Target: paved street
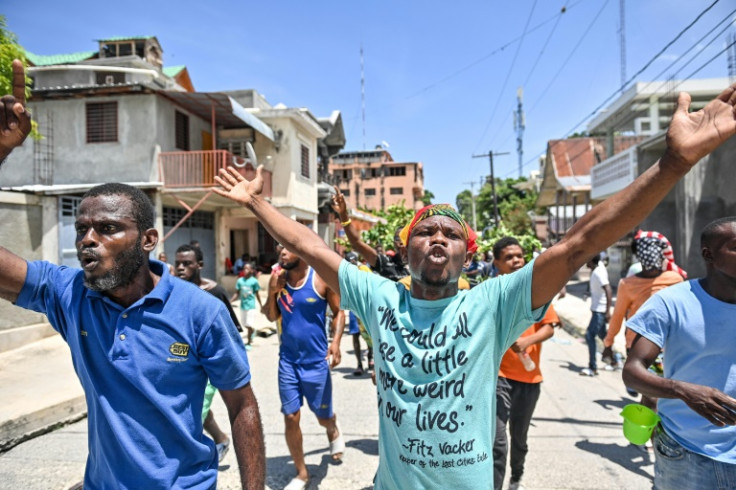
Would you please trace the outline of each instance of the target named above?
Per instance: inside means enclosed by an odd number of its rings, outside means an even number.
[[[603,372],[596,378],[581,377],[577,373],[587,358],[585,344],[559,329],[554,338],[546,343],[543,352],[543,369],[546,379],[530,432],[530,450],[524,484],[530,489],[650,489],[653,467],[646,453],[630,444],[623,438],[619,413],[622,406],[631,401],[626,395],[618,372]],[[309,489],[370,489],[377,462],[377,423],[374,388],[368,377],[357,378],[351,374],[355,365],[350,338],[346,335],[343,342],[343,363],[333,374],[336,410],[347,439],[347,449],[342,465],[330,464],[326,435],[309,411],[303,414],[304,447],[312,482]],[[26,442],[0,455],[0,480],[3,488],[46,489],[63,489],[81,479],[86,455],[86,419]],[[294,474],[283,436],[283,425],[276,386],[277,338],[273,336],[267,339],[256,339],[256,346],[250,353],[254,376],[254,388],[259,399],[266,437],[269,488],[281,490]],[[231,450],[221,468],[218,488],[239,488],[235,455]],[[228,426],[223,402],[217,396],[214,406],[216,417],[223,428]]]

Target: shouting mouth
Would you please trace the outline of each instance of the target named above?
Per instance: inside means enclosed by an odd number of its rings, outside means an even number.
[[[445,264],[448,260],[448,256],[445,250],[441,247],[433,247],[430,251],[426,259],[431,263],[435,265],[441,265]]]
[[[86,271],[91,271],[96,268],[99,263],[98,257],[93,254],[85,253],[83,254],[79,254],[78,258],[80,262],[82,269]]]

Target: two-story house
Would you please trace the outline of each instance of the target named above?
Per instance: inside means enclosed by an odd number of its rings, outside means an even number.
[[[177,246],[197,239],[205,256],[205,276],[219,278],[225,273],[224,260],[245,254],[258,261],[274,260],[274,242],[249,212],[212,192],[215,174],[224,166],[236,164],[247,178],[254,175],[253,165],[247,158],[246,143],[252,143],[259,163],[264,165],[264,193],[284,214],[316,228],[319,210],[317,153],[321,139],[331,136],[308,110],[273,107],[253,90],[249,99],[240,93],[196,92],[185,67],[163,67],[163,50],[155,37],[131,37],[100,40],[96,51],[44,57],[28,53],[29,74],[33,80],[32,95],[28,104],[44,138],[38,141],[28,140],[11,154],[0,172],[0,244],[27,258],[77,266],[75,245],[74,218],[83,192],[102,182],[124,182],[146,190],[156,207],[156,224],[161,238],[160,251],[166,251],[171,262]],[[3,302],[0,306],[0,334],[10,328],[42,321],[41,316],[19,310]],[[338,136],[343,134],[340,117],[331,128]]]

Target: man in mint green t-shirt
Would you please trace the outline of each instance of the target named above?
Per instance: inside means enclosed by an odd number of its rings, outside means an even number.
[[[246,263],[243,268],[243,276],[238,279],[235,286],[236,292],[231,299],[232,303],[239,295],[240,301],[241,324],[247,329],[247,335],[246,348],[250,349],[252,345],[253,336],[255,324],[255,316],[256,312],[255,307],[256,299],[261,309],[263,306],[261,299],[257,292],[261,289],[258,281],[254,275],[254,269],[251,263]]]
[[[377,276],[363,273],[344,260],[308,228],[278,212],[262,195],[263,183],[260,166],[253,181],[247,181],[233,168],[221,169],[214,192],[242,204],[254,214],[273,238],[303,258],[342,298],[341,308],[352,310],[363,319],[374,340],[378,387],[379,433],[379,463],[375,483],[375,489],[440,488],[493,488],[492,444],[495,431],[495,385],[501,356],[525,329],[540,319],[550,301],[580,267],[642,221],[683,176],[702,158],[736,133],[736,84],[698,112],[688,113],[690,97],[682,93],[667,134],[665,154],[630,185],[586,213],[566,234],[564,238],[520,270],[486,282],[469,291],[459,291],[457,285],[463,266],[469,263],[475,248],[475,234],[450,205],[431,205],[419,210],[401,234],[411,275],[411,289]]]

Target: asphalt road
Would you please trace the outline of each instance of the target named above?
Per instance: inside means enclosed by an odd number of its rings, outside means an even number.
[[[586,364],[587,352],[584,342],[558,329],[554,338],[544,344],[542,366],[545,379],[529,437],[530,452],[527,458],[524,486],[529,489],[651,489],[653,466],[648,454],[624,440],[619,413],[624,405],[634,401],[626,395],[619,372],[603,372],[596,378],[578,376],[579,369]],[[352,375],[355,364],[350,336],[343,338],[343,364],[333,371],[336,412],[348,441],[342,464],[333,464],[330,460],[326,435],[310,412],[303,412],[302,425],[307,465],[311,475],[310,489],[370,489],[377,464],[377,421],[375,391],[368,376],[356,377]],[[0,455],[0,488],[65,489],[82,479],[86,454],[86,419],[26,442]],[[276,374],[278,343],[274,336],[267,339],[256,339],[256,347],[250,352],[255,390],[259,400],[266,439],[269,489],[282,489],[295,474],[283,436],[283,420],[279,408]],[[231,450],[221,466],[218,489],[240,488],[235,455]],[[213,406],[221,427],[228,428],[225,408],[218,395]]]

